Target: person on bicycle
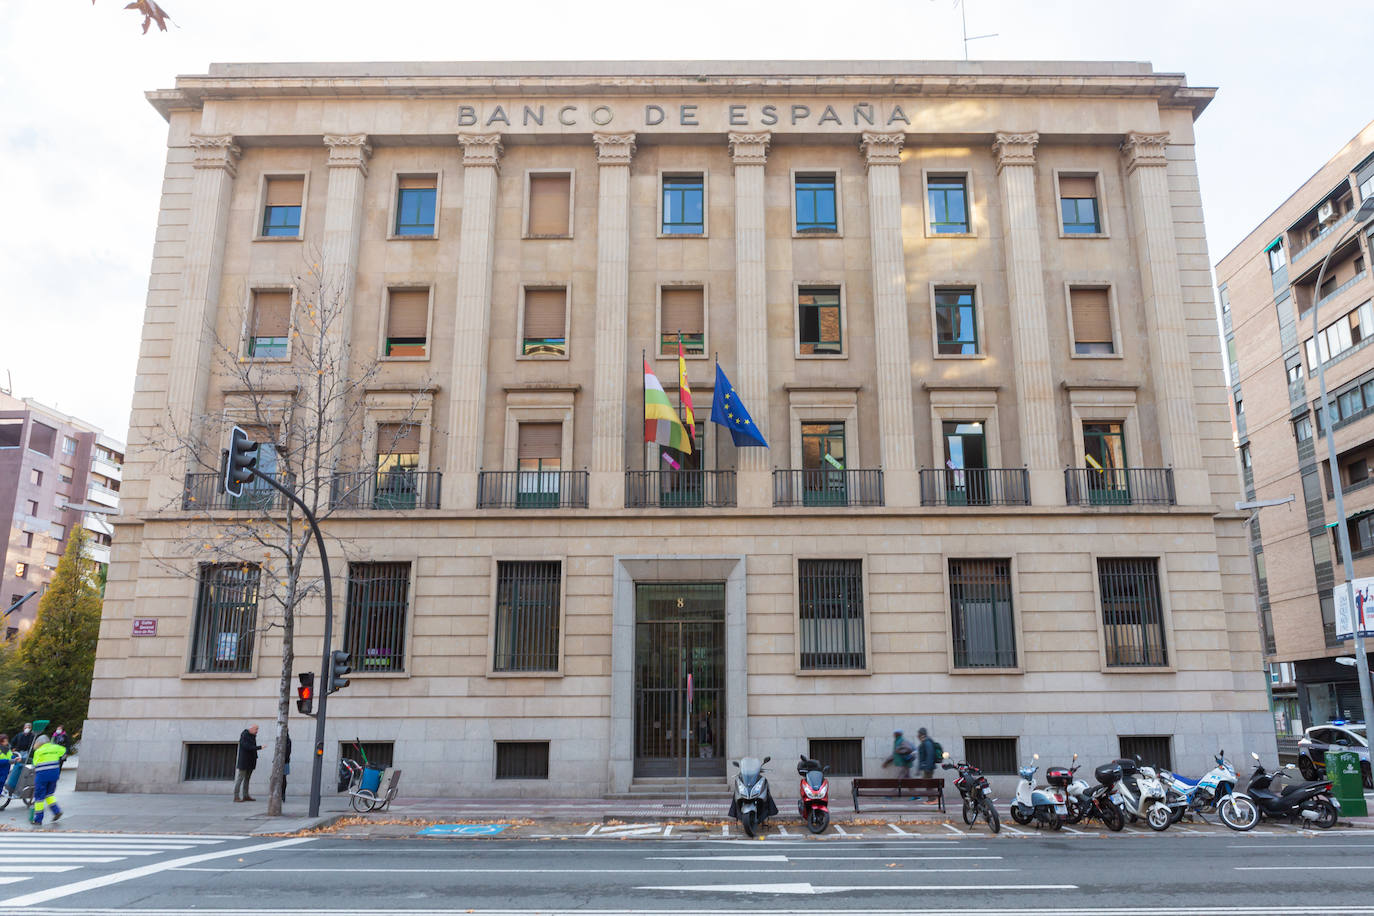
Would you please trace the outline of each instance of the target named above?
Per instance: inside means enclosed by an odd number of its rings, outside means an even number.
[[[34,743],[32,758],[34,769],[33,805],[31,815],[31,824],[42,826],[45,809],[52,809],[54,823],[62,818],[62,811],[55,801],[55,791],[61,771],[60,762],[67,752],[65,747],[49,740],[48,736],[40,736]]]

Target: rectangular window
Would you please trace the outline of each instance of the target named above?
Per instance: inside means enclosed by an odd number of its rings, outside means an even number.
[[[1237,362],[1237,349],[1234,337],[1228,336],[1226,339],[1226,345],[1228,361],[1234,367]]]
[[[986,775],[1014,775],[1017,770],[1017,737],[966,737],[964,741],[965,751],[964,758],[966,762],[978,768]]]
[[[1157,560],[1153,558],[1126,559],[1102,558],[1098,561],[1099,588],[1101,596],[1107,665],[1111,667],[1162,666],[1168,664]]]
[[[1222,287],[1219,291],[1219,295],[1222,313],[1224,315],[1230,312],[1231,307],[1229,291],[1226,287]]]
[[[248,338],[248,356],[255,358],[284,358],[288,356],[291,297],[290,291],[269,291],[257,290],[252,293],[252,312]]]
[[[403,176],[398,178],[397,206],[394,234],[398,236],[435,236],[436,220],[437,176]]]
[[[1286,265],[1286,255],[1281,239],[1275,239],[1266,250],[1271,273],[1276,273]]]
[[[182,781],[228,781],[234,779],[238,745],[234,742],[218,742],[214,743],[190,743],[186,745]]]
[[[1287,360],[1286,367],[1286,372],[1288,383],[1291,384],[1302,381],[1303,375],[1303,364],[1300,356],[1292,356]]]
[[[1102,355],[1115,353],[1109,290],[1105,288],[1072,287],[1069,292],[1071,314],[1073,325],[1075,353],[1079,355]],[[1228,354],[1231,362],[1235,362],[1233,340],[1228,340]]]
[[[24,421],[17,418],[5,418],[0,420],[0,448],[17,448],[21,445]]]
[[[861,738],[843,739],[814,739],[809,739],[808,750],[808,757],[830,768],[828,775],[832,777],[863,777],[863,755]]]
[[[1120,757],[1130,759],[1139,758],[1142,764],[1160,769],[1172,770],[1173,766],[1171,750],[1171,736],[1134,736],[1120,735],[1119,739]]]
[[[77,440],[68,436],[63,436],[63,446],[62,451],[64,455],[72,455],[76,453],[77,447]]]
[[[339,759],[348,759],[360,764],[386,769],[394,766],[394,742],[388,741],[366,741],[358,742],[351,741],[339,743]]]
[[[1235,405],[1235,411],[1238,418],[1242,418],[1244,415],[1244,403],[1243,399],[1239,397],[1235,397],[1234,401]]]
[[[502,672],[557,672],[559,667],[559,594],[561,565],[558,561],[498,562],[497,583],[494,670]]]
[[[518,464],[517,506],[522,508],[557,507],[560,500],[562,441],[563,425],[557,422],[518,424],[517,460]]]
[[[405,670],[405,641],[410,573],[410,562],[392,562],[388,563],[350,563],[347,591],[344,647],[352,657],[355,669],[365,673],[376,672],[401,672]]]
[[[74,469],[66,465],[61,465],[59,469],[59,479],[61,484],[72,484],[74,477]],[[98,475],[92,474],[91,477],[94,481]],[[114,483],[114,481],[109,482]]]
[[[202,564],[199,571],[199,582],[190,668],[191,672],[239,673],[251,671],[258,603],[259,567],[240,564]]]
[[[1301,474],[1301,484],[1303,491],[1305,502],[1320,502],[1323,498],[1317,471],[1313,470]]]
[[[31,549],[34,545],[34,533],[30,532],[25,532],[24,539],[24,546]]]
[[[801,430],[803,485],[803,506],[848,506],[848,480],[845,471],[845,426],[843,422],[802,423]]]
[[[430,293],[428,289],[389,289],[388,294],[386,331],[384,354],[389,357],[423,357],[428,355],[427,345]]]
[[[529,175],[528,236],[538,238],[551,238],[566,237],[570,236],[571,192],[571,173],[541,173]]]
[[[700,287],[662,287],[661,292],[660,327],[661,333],[660,356],[676,356],[678,352],[678,341],[680,332],[684,355],[704,355],[704,289]]]
[[[800,663],[802,670],[827,670],[860,669],[865,668],[864,616],[862,560],[800,560],[798,564]]]
[[[795,197],[796,231],[800,233],[834,233],[838,231],[838,225],[835,174],[797,175],[795,179]]]
[[[261,235],[267,237],[296,237],[300,236],[304,185],[304,177],[267,178],[264,210]]]
[[[525,741],[507,742],[497,741],[496,746],[496,779],[525,780],[545,780],[549,778],[549,753],[550,743],[546,741]]]
[[[1124,505],[1131,503],[1130,480],[1126,472],[1127,464],[1123,425],[1119,422],[1082,423],[1089,504],[1095,505]]]
[[[1096,181],[1094,177],[1076,177],[1060,176],[1059,181],[1061,212],[1064,234],[1098,234],[1102,231],[1099,211]]]
[[[36,517],[39,509],[39,504],[37,500],[27,500],[27,507],[28,515]]]
[[[1240,447],[1240,454],[1242,466],[1247,469],[1252,467],[1252,459],[1250,446],[1246,444]]]
[[[15,576],[18,578],[23,579],[27,578],[28,564],[24,562],[18,562],[15,566]]]
[[[700,174],[676,176],[664,176],[662,187],[662,234],[702,234],[704,230],[704,177]]]
[[[562,356],[567,354],[566,337],[566,306],[567,292],[565,288],[549,289],[527,289],[524,293],[524,311],[522,349],[522,355]]]
[[[804,355],[823,354],[840,354],[842,350],[840,291],[838,287],[804,287],[798,289],[798,317],[800,353]]]
[[[946,355],[977,355],[979,347],[974,296],[974,288],[935,288],[935,303],[936,353]]]
[[[35,468],[30,468],[30,479],[32,485],[40,486],[42,485],[43,477],[42,471]]]
[[[1333,554],[1329,537],[1324,533],[1310,536],[1310,542],[1314,568],[1319,574],[1331,568]]]
[[[949,564],[951,627],[954,649],[954,664],[956,668],[1011,667],[1016,666],[1016,651],[1010,566],[1010,560],[950,559]]]
[[[59,542],[63,541],[66,536],[66,529],[64,525],[54,524],[50,530],[50,536],[55,540]]]
[[[421,427],[413,423],[384,423],[377,426],[376,487],[373,508],[407,510],[416,508],[418,501],[418,483],[416,477],[420,467]]]
[[[1294,432],[1296,440],[1300,443],[1311,440],[1313,436],[1313,428],[1312,421],[1310,416],[1303,416],[1294,422]]]
[[[927,181],[927,194],[929,210],[929,229],[932,234],[966,234],[970,232],[966,178],[962,176],[930,176]]]
[[[1359,344],[1374,334],[1374,303],[1367,301],[1320,332],[1315,339],[1308,339],[1305,343],[1309,366],[1315,368],[1318,349],[1323,363]]]
[[[57,430],[54,428],[35,420],[31,425],[28,448],[47,456],[52,457],[55,451]]]

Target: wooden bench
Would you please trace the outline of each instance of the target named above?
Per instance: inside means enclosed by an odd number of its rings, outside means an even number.
[[[854,778],[851,783],[854,811],[859,812],[859,799],[861,795],[869,797],[885,797],[899,801],[914,800],[913,796],[935,797],[938,805],[938,810],[942,813],[946,811],[943,793],[945,782],[943,778]]]

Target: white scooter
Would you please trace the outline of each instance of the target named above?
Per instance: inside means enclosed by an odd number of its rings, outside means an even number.
[[[1143,765],[1137,760],[1122,758],[1107,766],[1121,769],[1115,788],[1122,800],[1122,806],[1131,820],[1144,819],[1154,831],[1164,831],[1174,821],[1173,813],[1168,804],[1166,789],[1153,768]]]
[[[1020,781],[1017,787],[1015,798],[1008,809],[1012,819],[1022,826],[1032,822],[1058,830],[1062,827],[1068,811],[1064,792],[1061,788],[1043,787],[1038,789],[1033,781],[1039,765],[1026,765],[1019,769]],[[1039,757],[1036,753],[1032,759],[1038,761]]]

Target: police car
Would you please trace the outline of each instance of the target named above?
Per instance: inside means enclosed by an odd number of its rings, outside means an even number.
[[[1298,767],[1304,778],[1310,780],[1321,778],[1325,771],[1325,754],[1328,749],[1349,749],[1357,752],[1362,762],[1364,788],[1374,788],[1371,778],[1370,750],[1366,736],[1366,727],[1362,724],[1348,724],[1343,720],[1333,720],[1328,724],[1309,727],[1298,743]]]

